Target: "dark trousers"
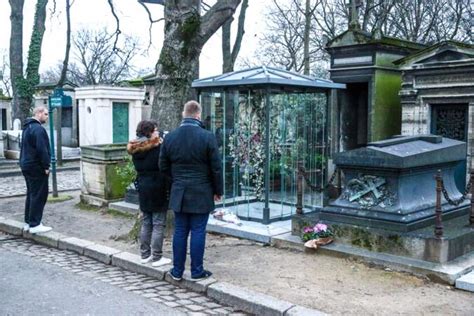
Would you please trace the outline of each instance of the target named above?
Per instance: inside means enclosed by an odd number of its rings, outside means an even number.
[[[152,254],[152,261],[159,261],[162,257],[162,248],[163,244],[164,234],[166,219],[166,211],[162,212],[142,212],[143,216],[141,229],[140,236],[140,249],[142,259],[148,258]]]
[[[190,243],[191,269],[191,276],[194,277],[200,276],[203,272],[203,261],[205,246],[206,232],[206,228],[209,216],[208,213],[203,214],[179,213],[175,212],[175,230],[173,240],[173,275],[178,276],[182,276],[185,269],[185,265],[187,249],[187,241],[189,234],[191,234]]]
[[[35,170],[30,170],[26,169],[21,171],[25,178],[27,188],[27,192],[25,206],[25,213],[24,215],[25,223],[27,223],[32,227],[38,226],[41,222],[43,214],[44,207],[46,203],[48,195],[48,176],[43,169]]]

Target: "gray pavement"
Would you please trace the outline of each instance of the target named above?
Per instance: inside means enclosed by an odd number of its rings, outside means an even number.
[[[23,176],[13,176],[9,177],[3,176],[0,179],[0,198],[23,195],[26,194],[26,184]],[[61,171],[57,173],[57,177],[58,189],[60,191],[79,190],[81,186],[80,185],[80,170],[68,170],[66,171]],[[50,184],[49,185],[50,193],[52,189],[52,178],[50,175],[49,180]]]
[[[50,248],[13,236],[0,233],[0,265],[2,272],[0,276],[0,315],[7,315],[85,315],[137,315],[141,314],[170,315],[183,313],[191,315],[246,315],[228,306],[224,306],[201,294],[158,280],[139,274],[101,263],[89,258],[67,251]]]
[[[112,315],[141,315],[145,314],[164,315],[181,315],[186,314],[136,294],[97,280],[92,280],[87,276],[76,274],[58,267],[35,259],[26,255],[10,252],[4,249],[0,249],[0,264],[2,268],[2,275],[0,279],[0,295],[2,303],[0,307],[0,314],[5,315]]]

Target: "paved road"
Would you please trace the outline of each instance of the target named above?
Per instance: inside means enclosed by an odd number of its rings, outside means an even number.
[[[0,310],[0,315],[112,315],[181,315],[185,314],[166,306],[109,284],[67,271],[55,266],[39,261],[27,256],[9,252],[0,248],[0,264],[2,271],[0,278],[0,295],[1,299]]]
[[[0,177],[0,198],[4,197],[8,197],[26,194],[26,185],[23,176],[14,176],[10,177]],[[70,170],[68,171],[62,171],[57,173],[58,191],[73,190],[80,190],[80,170]],[[51,181],[52,177],[50,175],[49,179],[50,181],[49,187],[51,193],[52,187]]]
[[[183,314],[196,315],[245,315],[230,307],[221,305],[202,295],[152,278],[98,262],[92,259],[71,252],[51,248],[36,244],[31,241],[0,233],[0,315],[146,315],[179,315]]]

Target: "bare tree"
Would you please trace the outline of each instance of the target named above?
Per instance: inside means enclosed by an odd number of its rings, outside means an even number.
[[[11,83],[9,75],[9,71],[10,73],[8,58],[6,54],[2,53],[0,58],[0,96],[4,96],[11,97]]]
[[[468,32],[464,26],[469,24],[469,14],[471,10],[469,6],[469,0],[367,0],[363,2],[360,18],[361,22],[361,29],[372,33],[379,31],[386,35],[403,39],[423,43],[431,43],[449,39],[464,41],[469,41]]]
[[[71,18],[70,11],[71,5],[70,0],[66,0],[66,23],[67,27],[66,32],[66,39],[65,56],[63,61],[61,73],[57,86],[58,88],[62,88],[66,80],[68,68],[70,50],[71,46]],[[62,109],[60,106],[57,110],[57,118],[56,122],[57,130],[57,154],[56,156],[58,165],[61,166],[62,164]],[[54,177],[53,180],[53,196],[57,196],[57,187],[56,180]],[[57,175],[53,174],[53,177]]]
[[[230,72],[234,70],[234,65],[240,50],[243,37],[245,32],[244,28],[246,12],[248,7],[248,0],[243,0],[242,2],[238,20],[238,24],[236,38],[232,50],[230,45],[231,39],[231,27],[233,19],[230,19],[222,25],[222,42],[223,64],[223,73]]]
[[[11,11],[10,19],[11,21],[10,47],[10,75],[12,86],[12,94],[13,98],[12,105],[13,119],[17,118],[22,121],[28,117],[33,103],[33,96],[35,87],[39,82],[39,75],[38,71],[41,60],[41,47],[45,29],[46,9],[48,0],[37,0],[33,25],[33,29],[29,46],[26,71],[26,75],[24,75],[23,52],[23,14],[24,0],[9,0]]]
[[[290,70],[307,73],[304,65],[307,57],[312,73],[324,76],[326,72],[320,68],[327,65],[328,56],[324,50],[327,40],[335,37],[350,27],[378,36],[385,35],[423,43],[430,43],[450,39],[472,42],[470,35],[470,13],[469,0],[352,0],[349,6],[345,0],[315,0],[310,4],[308,0],[295,0],[291,2],[279,0],[273,0],[265,16],[268,30],[261,39],[261,44],[257,52],[257,59],[266,64],[275,65]],[[350,26],[351,8],[353,2],[358,9],[357,20]],[[312,16],[311,24],[306,18],[306,12],[311,12]],[[305,38],[308,38],[308,29],[310,29],[308,46],[305,47]],[[305,49],[309,52],[305,58]],[[248,61],[243,61],[248,65]]]
[[[316,27],[313,23],[308,23],[308,17],[313,17],[316,9],[321,0],[311,2],[307,0],[303,3],[299,1],[294,0],[290,3],[282,1],[273,0],[273,5],[265,15],[268,31],[263,36],[261,40],[262,46],[257,50],[258,58],[265,64],[272,65],[294,71],[299,72],[303,71],[308,74],[315,64],[320,61],[323,47],[320,35],[315,33]]]
[[[152,107],[152,117],[161,121],[163,128],[168,129],[176,128],[181,120],[180,114],[185,101],[195,96],[191,88],[192,80],[198,78],[199,70],[199,57],[203,47],[212,35],[227,21],[232,17],[241,0],[218,0],[206,13],[201,16],[201,0],[182,0],[178,1],[165,1],[164,5],[165,29],[165,35],[163,45],[156,68],[157,80],[155,84],[155,95]]]
[[[130,36],[126,35],[121,36],[122,41],[117,42],[113,34],[104,29],[98,31],[86,30],[84,29],[77,32],[73,37],[74,51],[75,55],[74,62],[69,65],[68,73],[71,81],[80,85],[114,84],[129,77],[133,71],[132,61],[140,52],[138,40]]]

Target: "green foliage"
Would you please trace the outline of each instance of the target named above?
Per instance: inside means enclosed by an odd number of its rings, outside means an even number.
[[[126,163],[118,165],[115,169],[117,175],[119,179],[118,180],[125,188],[129,186],[135,179],[137,175],[131,156],[128,155],[124,157]]]
[[[49,195],[47,199],[47,203],[58,203],[67,201],[73,199],[73,197],[69,195],[58,195],[58,197],[54,197],[51,195]]]
[[[96,206],[91,205],[83,202],[78,202],[80,203],[75,204],[75,207],[81,210],[86,211],[91,211],[96,212],[100,210],[100,208]]]

